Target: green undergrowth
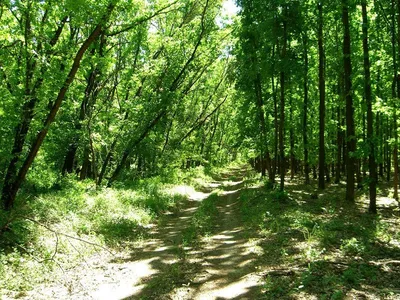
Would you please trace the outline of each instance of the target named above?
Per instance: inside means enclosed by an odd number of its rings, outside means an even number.
[[[175,187],[182,185],[201,186],[212,179],[201,166],[185,172],[178,170],[173,170],[156,177],[119,183],[111,188],[97,188],[92,181],[78,181],[71,177],[64,178],[34,196],[30,194],[29,186],[19,198],[12,213],[0,212],[0,287],[0,294],[6,290],[16,293],[25,291],[40,283],[56,279],[53,271],[71,268],[83,262],[85,258],[97,251],[108,249],[112,251],[121,250],[146,238],[148,234],[147,226],[157,221],[158,217],[167,211],[177,211],[188,195]]]
[[[215,219],[218,214],[218,210],[216,206],[218,198],[218,189],[212,193],[205,199],[201,203],[194,214],[191,220],[190,226],[184,230],[183,235],[182,246],[192,246],[198,244],[203,237],[210,235],[214,227],[216,221]]]
[[[397,299],[400,295],[400,285],[398,280],[400,273],[400,239],[399,210],[394,208],[380,210],[377,216],[366,213],[360,202],[356,205],[347,205],[343,202],[344,192],[339,186],[330,186],[318,195],[318,199],[312,199],[313,188],[302,185],[289,186],[285,192],[276,191],[272,186],[265,185],[259,188],[250,188],[241,192],[241,215],[246,226],[258,231],[261,237],[264,256],[260,258],[261,270],[265,270],[264,294],[266,299],[273,299],[297,297],[307,298],[314,297],[321,299],[342,299],[346,297],[355,298],[359,297]],[[281,271],[274,273],[271,269]]]

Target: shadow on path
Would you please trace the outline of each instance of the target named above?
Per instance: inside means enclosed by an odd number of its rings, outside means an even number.
[[[153,233],[154,237],[143,245],[140,249],[135,249],[128,261],[147,261],[153,274],[141,279],[133,289],[129,296],[124,297],[124,299],[234,299],[254,299],[258,291],[255,287],[259,284],[259,278],[256,274],[255,261],[257,257],[257,247],[256,242],[252,243],[248,240],[257,239],[256,233],[252,234],[241,226],[238,198],[244,185],[243,176],[240,181],[219,181],[222,191],[216,201],[218,212],[212,234],[204,238],[201,244],[196,247],[185,247],[182,238],[184,229],[189,227],[194,213],[199,205],[197,201],[189,201],[188,205],[176,216],[170,216],[163,226]],[[230,173],[224,174],[221,177],[238,179],[240,170],[235,170]]]

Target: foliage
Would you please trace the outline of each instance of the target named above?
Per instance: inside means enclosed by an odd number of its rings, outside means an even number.
[[[173,188],[188,181],[195,183],[207,178],[201,167],[185,172],[179,171],[175,172],[169,171],[170,177],[162,176],[122,183],[116,188],[104,188],[97,190],[92,181],[88,180],[80,182],[75,180],[72,176],[64,178],[57,183],[57,188],[49,190],[42,194],[21,204],[11,212],[1,212],[1,237],[0,252],[1,265],[0,269],[1,285],[8,290],[23,292],[30,289],[44,280],[51,280],[60,265],[64,268],[77,263],[84,257],[92,254],[103,246],[113,249],[123,249],[131,246],[148,236],[148,225],[157,221],[165,212],[178,210],[181,203],[187,199],[187,195]],[[215,213],[214,202],[217,196],[213,194],[204,203],[194,217],[192,226],[197,234],[206,234],[210,229],[210,213]],[[98,246],[87,244],[74,238],[90,241]],[[199,175],[202,179],[194,180],[193,174]],[[16,272],[23,277],[15,277]]]
[[[369,291],[377,297],[389,296],[396,284],[397,265],[385,270],[380,263],[391,259],[399,255],[398,239],[392,240],[398,230],[398,225],[392,225],[395,217],[389,208],[383,216],[371,219],[371,215],[339,203],[345,191],[336,186],[327,188],[327,191],[321,193],[317,201],[309,197],[313,190],[303,185],[292,185],[287,187],[286,193],[294,200],[281,202],[276,201],[276,192],[251,188],[242,192],[240,198],[242,220],[250,230],[257,230],[263,239],[259,244],[263,249],[263,255],[260,259],[262,267],[261,272],[267,274],[264,281],[263,292],[266,299],[286,298],[301,295],[305,297],[317,296],[322,299],[341,299],[353,295],[354,290],[365,291],[362,287],[366,285],[381,288],[379,292]],[[307,190],[306,195],[298,192]],[[332,192],[339,194],[333,198]],[[390,243],[386,238],[391,235]]]

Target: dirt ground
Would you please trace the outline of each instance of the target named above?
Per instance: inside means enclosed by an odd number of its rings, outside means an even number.
[[[87,259],[78,267],[65,271],[63,282],[45,284],[26,294],[22,299],[256,299],[259,292],[261,275],[258,275],[256,262],[259,250],[257,246],[257,233],[244,229],[241,225],[237,200],[243,186],[243,181],[230,181],[231,175],[240,175],[241,170],[231,170],[202,191],[189,194],[189,199],[178,213],[167,214],[161,223],[150,228],[150,236],[132,248],[113,256],[105,252],[101,252]],[[183,241],[183,233],[190,225],[193,215],[200,204],[214,189],[220,189],[216,202],[218,213],[213,231],[199,243],[187,246]]]

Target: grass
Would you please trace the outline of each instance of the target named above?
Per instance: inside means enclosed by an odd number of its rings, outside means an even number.
[[[268,182],[261,188],[249,188],[241,193],[241,215],[247,227],[258,231],[263,241],[260,245],[266,253],[260,259],[260,264],[265,276],[263,291],[265,299],[309,298],[314,297],[321,299],[343,299],[347,297],[359,297],[397,299],[400,295],[400,285],[398,279],[400,272],[400,225],[398,221],[399,209],[380,209],[379,216],[368,214],[360,201],[355,205],[348,205],[340,200],[344,198],[344,189],[340,186],[332,185],[318,195],[318,199],[312,199],[313,187],[295,183],[288,185],[285,192],[276,191]],[[365,196],[359,195],[359,201]]]
[[[204,168],[193,168],[186,173],[179,170],[151,178],[120,183],[114,187],[97,189],[91,181],[80,182],[71,177],[65,178],[48,187],[44,185],[36,196],[29,196],[32,184],[28,184],[24,194],[18,198],[15,209],[10,213],[0,212],[0,283],[3,288],[0,292],[12,291],[14,296],[27,290],[40,283],[62,279],[61,269],[67,269],[83,262],[84,258],[104,248],[119,251],[129,247],[148,236],[148,225],[155,223],[164,212],[179,210],[181,203],[187,199],[187,195],[175,190],[174,186],[181,184],[200,186],[212,177],[205,174]],[[196,226],[202,226],[202,216],[198,215]],[[56,274],[61,274],[58,279]],[[86,243],[82,239],[91,243]]]
[[[217,216],[218,212],[216,205],[218,198],[218,191],[214,191],[216,192],[211,193],[207,198],[203,200],[194,214],[191,220],[190,226],[184,230],[183,235],[183,239],[182,243],[184,247],[198,244],[200,242],[201,238],[211,234],[215,224],[215,217]]]

